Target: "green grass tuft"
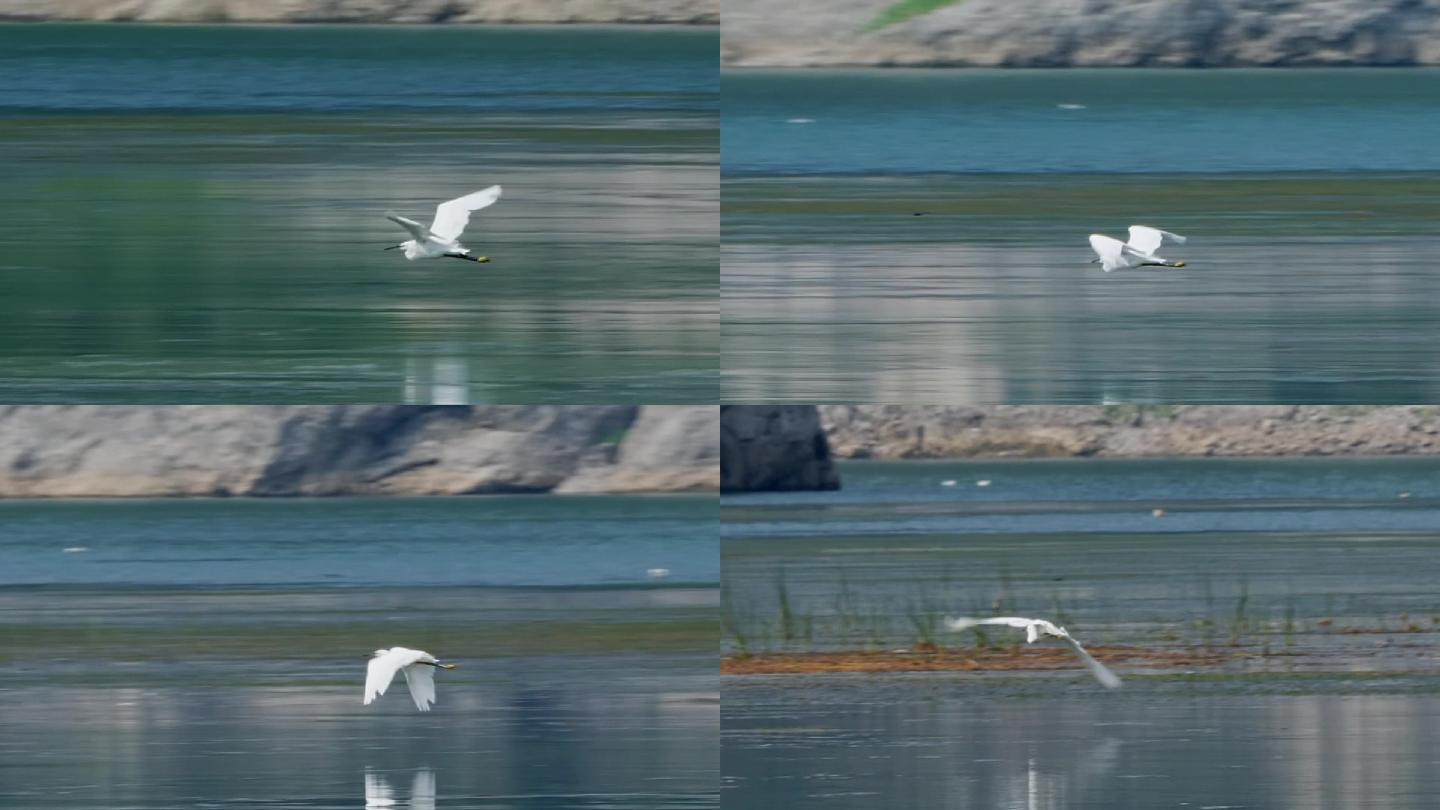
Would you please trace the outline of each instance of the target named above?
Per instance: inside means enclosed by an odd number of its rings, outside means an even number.
[[[958,3],[963,0],[899,0],[882,10],[862,31],[872,32]]]

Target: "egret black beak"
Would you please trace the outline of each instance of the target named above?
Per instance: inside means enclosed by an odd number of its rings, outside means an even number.
[[[400,245],[393,245],[395,246],[390,246],[383,249],[385,251],[396,249],[397,249],[403,246]]]

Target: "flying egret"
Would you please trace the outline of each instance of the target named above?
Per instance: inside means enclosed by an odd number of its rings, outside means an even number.
[[[1068,644],[1094,676],[1103,686],[1113,689],[1121,686],[1121,680],[1112,672],[1091,656],[1065,629],[1045,620],[1016,617],[999,617],[984,619],[977,619],[961,617],[945,619],[947,626],[954,631],[961,631],[981,625],[999,625],[1025,629],[1026,633],[1027,643],[1034,643],[1042,633],[1059,639]]]
[[[385,692],[398,671],[403,673],[415,704],[420,711],[430,711],[430,705],[437,700],[433,678],[435,669],[455,669],[458,665],[442,663],[427,652],[400,647],[375,650],[368,664],[363,704],[367,705]]]
[[[1154,252],[1167,241],[1176,244],[1185,244],[1186,237],[1142,225],[1134,225],[1129,228],[1129,241],[1125,243],[1111,237],[1099,234],[1089,235],[1090,245],[1099,258],[1091,263],[1101,263],[1105,272],[1145,266],[1157,266],[1179,268],[1186,266],[1184,261],[1173,262],[1160,257]]]
[[[387,211],[385,216],[408,231],[413,238],[384,250],[403,249],[406,259],[449,257],[484,263],[491,261],[485,256],[474,257],[458,240],[468,224],[471,212],[483,209],[495,203],[501,196],[501,186],[495,184],[485,189],[438,204],[435,217],[428,230],[420,223]]]

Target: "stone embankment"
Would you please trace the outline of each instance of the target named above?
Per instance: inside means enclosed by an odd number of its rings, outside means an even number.
[[[819,407],[832,452],[839,458],[877,458],[1231,456],[1290,456],[1440,454],[1440,406],[1004,406],[982,407],[944,406],[831,405]]]
[[[722,60],[726,65],[778,67],[863,66],[1078,67],[1163,66],[1383,66],[1440,64],[1440,0],[957,0],[928,2],[885,0],[798,0],[782,3],[765,0],[725,0]]]
[[[714,406],[251,406],[0,406],[0,497],[294,496],[299,495],[439,495],[443,494],[715,491],[719,485],[719,412]]]
[[[473,24],[498,23],[551,24],[670,24],[719,25],[720,19],[719,0],[0,0],[0,20],[50,20],[212,23],[221,22],[266,23],[430,23]]]

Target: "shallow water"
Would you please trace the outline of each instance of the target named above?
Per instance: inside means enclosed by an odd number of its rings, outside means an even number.
[[[1423,348],[1437,338],[1435,261],[1440,258],[1440,166],[1423,133],[1440,121],[1440,72],[1224,71],[858,71],[814,74],[731,74],[724,78],[722,299],[725,396],[732,400],[967,402],[1418,402],[1440,395],[1440,371]],[[1191,237],[1164,255],[1190,263],[1186,270],[1103,273],[1089,263],[1088,233],[1120,234],[1139,221]]]
[[[718,695],[715,655],[717,588],[713,498],[503,498],[214,501],[14,502],[3,504],[4,557],[16,563],[0,572],[0,806],[58,808],[361,807],[387,797],[411,808],[451,807],[463,810],[637,807],[648,810],[717,807]],[[440,674],[435,711],[419,714],[400,683],[371,706],[360,705],[365,657],[369,650],[399,644],[428,650],[460,667]],[[671,567],[671,580],[650,581],[646,566]]]
[[[844,462],[839,492],[748,495],[722,498],[725,651],[904,650],[923,641],[956,648],[981,643],[977,635],[945,633],[939,619],[953,615],[1021,615],[1057,619],[1087,645],[1118,644],[1151,650],[1200,648],[1238,657],[1219,667],[1116,665],[1124,685],[1107,692],[1079,668],[1041,671],[723,677],[722,684],[722,795],[726,804],[749,808],[996,807],[1008,809],[1150,807],[1382,807],[1426,802],[1436,789],[1440,664],[1434,649],[1440,625],[1427,572],[1440,561],[1440,493],[1434,459],[1162,460]],[[983,644],[1022,645],[1023,637],[991,629]]]
[[[1439,460],[1423,459],[1197,460],[1084,460],[945,463],[853,462],[842,465],[841,491],[722,498],[722,552],[728,649],[807,649],[908,646],[923,641],[966,645],[974,639],[945,633],[939,620],[954,615],[1055,616],[1087,642],[1158,647],[1201,645],[1306,655],[1244,664],[1253,668],[1405,669],[1431,665],[1422,654],[1440,631],[1430,583],[1414,574],[1440,563],[1436,526],[1440,526]]]
[[[721,793],[726,805],[753,808],[989,807],[1016,810],[1135,807],[1248,808],[1282,807],[1365,808],[1424,805],[1440,786],[1436,771],[1440,681],[1434,675],[1405,682],[1340,684],[1349,694],[1333,694],[1334,684],[1309,682],[1296,694],[1214,690],[1202,684],[1129,685],[1115,694],[1085,687],[986,685],[964,676],[725,678]]]
[[[4,583],[34,585],[97,584],[181,586],[258,584],[295,586],[310,585],[605,587],[654,583],[645,574],[652,567],[670,570],[666,584],[714,584],[719,578],[713,495],[573,497],[507,496],[436,498],[329,498],[200,500],[0,501],[0,554],[5,557]]]
[[[0,273],[8,292],[0,302],[0,397],[11,402],[637,402],[712,402],[718,385],[717,238],[718,114],[714,32],[666,30],[380,27],[0,25],[0,171],[0,207],[11,226],[0,240]],[[390,209],[424,221],[437,202],[496,182],[505,186],[503,199],[473,219],[465,242],[494,261],[483,265],[448,260],[408,262],[380,249],[405,235],[381,215]]]

